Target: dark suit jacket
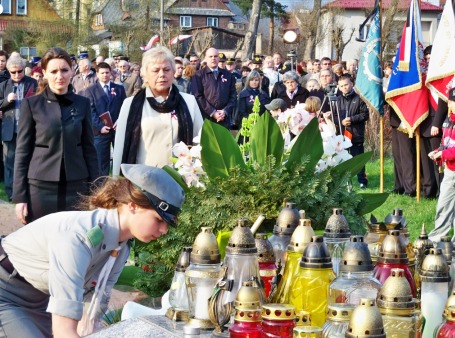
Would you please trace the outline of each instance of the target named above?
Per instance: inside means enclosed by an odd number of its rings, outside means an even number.
[[[43,93],[26,99],[22,102],[16,150],[13,192],[13,203],[27,202],[28,179],[55,182],[61,181],[60,173],[63,158],[65,166],[66,181],[73,181],[87,179],[94,181],[99,175],[97,156],[91,122],[90,102],[87,98],[74,94],[71,89],[60,104],[55,95],[50,89],[46,88]]]
[[[199,107],[204,118],[209,118],[217,110],[224,110],[226,113],[226,117],[222,124],[229,128],[232,120],[237,98],[237,94],[235,86],[236,80],[230,72],[224,69],[219,68],[216,80],[210,68],[206,67],[196,72],[191,81],[191,92],[196,98]]]
[[[444,121],[447,116],[447,103],[443,100],[439,98],[438,101],[438,106],[436,110],[432,107],[431,102],[430,105],[429,114],[427,118],[420,124],[420,131],[422,136],[427,138],[434,137],[431,134],[431,127],[437,127],[439,130],[439,137],[443,136],[442,135],[442,125]]]
[[[104,89],[101,87],[101,83],[98,82],[87,88],[84,94],[84,96],[89,98],[91,107],[92,121],[93,130],[95,135],[99,135],[101,130],[104,125],[99,116],[109,110],[113,123],[117,121],[122,104],[126,97],[125,89],[120,85],[110,82],[109,97],[105,95]]]
[[[115,80],[116,83],[123,84],[126,94],[127,97],[134,96],[141,89],[142,85],[142,81],[141,77],[136,74],[132,73],[130,73],[126,74],[126,78],[122,81],[121,80],[121,74],[119,73]]]
[[[286,90],[282,91],[280,91],[277,97],[282,99],[286,102],[287,108],[289,108],[294,107],[297,103],[304,104],[306,100],[309,96],[309,91],[306,89],[300,86],[299,85],[296,93],[291,100],[288,96],[286,92]]]
[[[2,131],[1,133],[2,141],[12,141],[14,134],[14,127],[15,121],[14,117],[15,101],[8,102],[7,97],[9,94],[13,92],[14,85],[13,80],[9,79],[1,83],[0,84],[0,109],[3,113],[2,126]],[[37,86],[37,81],[30,77],[24,76],[21,82],[24,86],[24,98],[32,96],[35,94]]]

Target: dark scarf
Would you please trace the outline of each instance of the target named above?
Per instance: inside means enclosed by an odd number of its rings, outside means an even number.
[[[182,141],[188,145],[192,145],[193,131],[193,122],[186,103],[180,94],[177,87],[173,84],[169,95],[167,99],[160,104],[152,97],[146,97],[146,89],[140,90],[134,97],[131,104],[127,121],[122,159],[122,163],[135,164],[141,135],[141,123],[143,106],[146,99],[154,110],[160,113],[168,113],[175,112],[178,122],[178,141]]]

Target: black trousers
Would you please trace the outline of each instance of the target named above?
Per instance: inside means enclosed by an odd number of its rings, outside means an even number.
[[[428,157],[428,153],[438,148],[440,143],[440,137],[421,137],[420,147],[421,165],[421,188],[423,196],[428,197],[436,197],[438,193],[440,181],[441,177],[438,171],[438,167],[435,162]]]
[[[364,153],[364,146],[363,142],[361,143],[353,143],[351,147],[349,149],[349,153],[354,157],[356,156]],[[359,172],[357,175],[357,179],[359,183],[366,185],[368,184],[368,181],[365,170],[364,166]]]
[[[411,194],[416,192],[416,161],[415,138],[411,138],[406,134],[397,130],[397,128],[392,128],[392,151],[394,162],[394,188],[395,190]]]

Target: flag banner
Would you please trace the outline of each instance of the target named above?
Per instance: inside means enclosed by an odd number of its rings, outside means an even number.
[[[371,23],[366,42],[361,55],[355,86],[356,91],[371,110],[383,115],[384,111],[384,97],[382,85],[382,69],[380,61],[381,36],[381,32],[379,12],[379,7],[374,8],[374,15]]]
[[[193,36],[191,35],[179,35],[171,39],[169,43],[170,45],[174,44],[178,44],[177,43],[185,40]]]
[[[413,137],[414,132],[422,121],[428,116],[429,106],[429,93],[428,89],[425,85],[426,67],[423,52],[420,12],[419,6],[417,0],[412,0],[407,17],[407,21],[404,27],[400,43],[394,63],[393,69],[385,98],[387,102],[394,109],[408,133],[409,137]]]
[[[149,41],[146,46],[142,46],[139,48],[143,51],[146,51],[152,48],[154,44],[160,41],[160,39],[159,35],[154,35]]]
[[[455,78],[454,76],[455,72],[455,22],[454,11],[452,1],[446,1],[446,2],[434,40],[427,74],[426,85],[429,89],[433,91],[442,99],[447,102],[448,94],[448,90],[454,86]]]

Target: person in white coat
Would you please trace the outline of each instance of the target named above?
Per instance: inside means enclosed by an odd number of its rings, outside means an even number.
[[[171,164],[172,150],[173,145],[182,141],[188,145],[192,145],[193,138],[199,134],[203,121],[201,113],[194,96],[186,93],[181,93],[173,83],[176,67],[173,55],[170,50],[163,46],[159,46],[149,50],[143,54],[141,73],[144,79],[145,88],[134,96],[126,99],[123,103],[117,123],[113,159],[113,175],[120,175],[120,163],[135,163],[161,167]]]

